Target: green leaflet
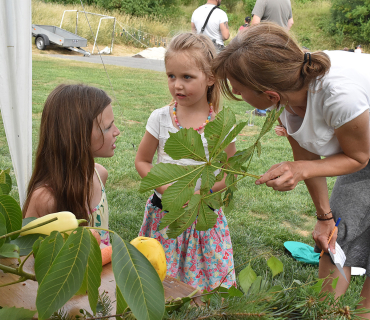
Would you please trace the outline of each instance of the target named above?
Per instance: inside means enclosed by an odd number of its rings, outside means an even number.
[[[0,215],[0,236],[4,235],[8,233],[7,230],[5,217],[1,214]],[[5,242],[6,238],[2,238],[4,239],[0,239],[0,248]]]
[[[83,280],[90,250],[90,238],[89,231],[85,228],[77,228],[72,232],[54,260],[39,286],[36,302],[36,306],[38,311],[39,320],[46,320],[52,315],[54,311],[62,307],[77,291],[81,287]],[[40,257],[40,249],[37,256]]]
[[[197,194],[194,194],[191,198],[188,204],[188,205],[184,210],[182,214],[169,225],[169,229],[167,231],[167,236],[170,238],[175,238],[178,236],[188,228],[195,220],[198,214],[199,210],[199,203],[201,200],[201,195]]]
[[[9,243],[5,243],[1,248],[0,246],[0,257],[9,258],[19,258],[19,249],[17,245]]]
[[[277,274],[283,272],[283,263],[275,257],[273,255],[267,262],[267,263],[269,267],[272,272],[274,278]]]
[[[5,308],[0,309],[0,319],[25,320],[32,320],[33,316],[36,312],[37,311],[21,308],[17,308],[13,307],[9,308],[7,307],[3,307]]]
[[[277,120],[284,109],[283,107],[278,110],[274,109],[270,112],[268,114],[265,121],[263,126],[257,139],[258,140],[259,140],[269,131]]]
[[[7,195],[0,195],[0,212],[4,217],[6,221],[6,225],[8,233],[15,231],[20,230],[22,226],[22,212],[20,207],[16,201],[11,196]],[[18,237],[18,235],[15,235],[10,238],[14,239]]]
[[[193,160],[206,162],[207,161],[203,144],[200,136],[196,130],[192,129],[188,129],[184,128],[175,133],[170,133],[170,137],[167,141],[165,145],[164,151],[171,157],[175,160],[184,159],[193,159]]]
[[[200,201],[199,206],[199,210],[197,222],[196,226],[196,230],[201,231],[205,231],[211,228],[216,224],[218,215],[209,207],[205,201]],[[219,208],[215,208],[213,209],[217,209]]]
[[[180,166],[175,164],[163,163],[159,163],[154,166],[148,174],[147,176],[142,179],[140,187],[139,192],[145,192],[154,189],[160,186],[175,182],[181,179],[186,178],[194,172],[198,170],[202,166]]]
[[[257,278],[257,276],[253,269],[251,267],[249,263],[248,266],[242,270],[239,274],[239,279],[240,285],[242,288],[245,294],[247,294],[249,290],[249,289],[253,283]]]
[[[12,183],[11,178],[9,174],[9,169],[7,170],[2,170],[0,173],[0,194],[8,195],[10,192],[12,188]]]
[[[136,318],[142,320],[158,320],[162,319],[165,309],[165,302],[163,285],[157,273],[149,261],[132,245],[123,241],[117,234],[114,234],[113,239],[112,267],[116,282],[125,300]]]
[[[116,286],[116,314],[120,314],[124,313],[128,306],[118,286]],[[124,319],[121,317],[116,317],[117,320],[120,319]]]
[[[15,244],[19,247],[20,252],[19,253],[20,256],[25,256],[29,254],[33,249],[33,245],[39,238],[40,237],[45,237],[45,235],[39,234],[30,234],[25,236],[19,237],[16,239],[9,242]]]
[[[99,288],[101,283],[102,261],[100,246],[95,238],[89,230],[90,238],[90,253],[88,257],[87,270],[86,269],[87,275],[87,284],[88,298],[90,307],[94,314],[96,313],[96,308],[98,300],[99,294],[98,288]]]
[[[208,192],[213,186],[216,180],[216,176],[214,174],[215,168],[214,168],[208,164],[206,164],[202,172],[202,177],[201,189],[205,189]]]
[[[185,203],[189,200],[194,193],[194,189],[197,181],[201,174],[203,170],[203,166],[198,166],[196,170],[193,171],[186,176],[176,182],[169,187],[167,189],[164,193],[162,197],[162,201],[163,209],[167,211],[176,211],[180,210]]]
[[[204,134],[208,142],[209,158],[211,159],[219,152],[219,148],[222,144],[228,134],[233,127],[235,123],[235,116],[233,112],[229,108],[225,108],[217,114],[215,119],[209,123],[207,125],[204,130]]]
[[[39,284],[41,283],[43,279],[57,255],[62,248],[64,243],[62,235],[58,231],[54,231],[42,241],[37,251],[37,254],[35,260],[35,270],[36,278]]]

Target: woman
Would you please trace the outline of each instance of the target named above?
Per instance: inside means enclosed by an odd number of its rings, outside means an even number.
[[[286,106],[279,120],[287,129],[288,138],[293,151],[294,162],[288,161],[273,165],[261,178],[256,181],[256,185],[265,184],[275,190],[286,191],[294,189],[299,181],[304,180],[314,203],[318,220],[312,235],[316,243],[316,250],[324,250],[326,254],[320,259],[319,278],[325,278],[334,272],[329,281],[325,282],[325,290],[332,291],[331,280],[339,276],[339,280],[335,291],[337,297],[347,290],[348,284],[332,263],[328,251],[328,238],[334,227],[336,221],[340,216],[339,232],[334,234],[329,245],[333,253],[336,240],[346,253],[345,274],[349,280],[351,266],[365,268],[370,277],[370,220],[367,215],[370,211],[370,175],[369,154],[370,56],[365,54],[357,55],[341,51],[335,51],[304,53],[286,30],[272,23],[260,23],[239,34],[215,60],[214,71],[221,81],[223,91],[227,96],[237,99],[234,95],[241,95],[242,99],[258,109],[266,109],[271,106]],[[361,294],[363,307],[370,308],[370,281],[367,276]],[[326,177],[338,176],[329,202]],[[366,315],[370,320],[370,313]]]

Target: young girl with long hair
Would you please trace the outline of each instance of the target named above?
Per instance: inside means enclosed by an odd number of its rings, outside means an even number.
[[[210,39],[200,34],[185,33],[179,35],[172,40],[165,55],[165,63],[169,90],[173,98],[173,102],[166,106],[156,110],[151,115],[147,123],[145,134],[139,146],[135,161],[136,168],[141,177],[145,177],[151,169],[154,155],[157,150],[157,163],[171,163],[181,165],[195,165],[201,162],[187,159],[173,160],[164,150],[164,145],[169,137],[169,133],[174,133],[184,128],[193,128],[200,133],[205,148],[207,151],[207,142],[204,136],[204,128],[208,122],[214,120],[215,116],[219,110],[220,96],[219,84],[215,79],[211,71],[211,63],[216,54],[214,46]],[[169,239],[166,234],[167,227],[162,230],[158,230],[161,218],[166,214],[162,211],[161,196],[170,185],[166,185],[156,189],[146,204],[143,223],[139,235],[156,238],[163,246],[166,254],[167,264],[167,274],[200,289],[205,289],[209,291],[219,286],[222,281],[224,286],[230,287],[235,281],[235,276],[231,240],[226,219],[221,209],[214,210],[219,215],[215,226],[207,231],[196,231],[196,221],[176,239]],[[225,150],[229,158],[236,152],[234,141]],[[212,187],[213,192],[226,187],[223,179]],[[199,180],[194,192],[199,192]]]
[[[223,92],[236,100],[238,95],[255,108],[264,109],[282,104],[285,108],[280,117],[280,124],[284,126],[293,152],[294,161],[286,161],[273,165],[261,178],[256,181],[257,185],[265,184],[275,190],[286,191],[294,189],[300,180],[305,182],[316,209],[317,222],[313,234],[316,245],[315,251],[325,251],[319,263],[319,277],[325,279],[323,290],[334,291],[336,298],[345,293],[349,284],[332,262],[328,249],[334,254],[339,243],[346,256],[344,271],[348,280],[351,276],[351,267],[365,267],[367,276],[361,294],[364,299],[360,302],[363,307],[370,308],[370,196],[370,127],[369,120],[370,98],[370,55],[363,54],[359,55],[342,51],[305,52],[285,29],[271,23],[260,23],[239,34],[215,60],[214,71],[221,80]],[[326,177],[338,176],[329,200]],[[337,233],[334,227],[339,218],[341,218]],[[339,277],[336,287],[332,285],[332,280]],[[370,312],[361,316],[370,319]]]
[[[42,114],[39,137],[39,141],[33,173],[29,183],[27,197],[23,210],[24,217],[40,217],[54,212],[69,211],[75,214],[78,219],[86,219],[90,226],[108,228],[108,207],[105,189],[108,172],[104,167],[94,162],[94,158],[101,157],[113,157],[116,139],[120,132],[114,123],[114,118],[111,100],[103,90],[85,85],[70,85],[62,84],[55,88],[47,98]],[[109,233],[100,231],[103,244],[109,244]]]

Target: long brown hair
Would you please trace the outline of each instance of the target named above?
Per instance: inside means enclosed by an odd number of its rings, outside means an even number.
[[[34,170],[28,186],[27,198],[22,211],[25,216],[33,192],[40,187],[48,187],[54,197],[56,211],[72,211],[77,218],[89,220],[88,209],[91,213],[90,203],[92,192],[94,169],[95,165],[91,149],[91,137],[94,121],[97,121],[97,117],[112,101],[103,90],[81,84],[75,85],[62,84],[55,88],[48,97],[45,103],[41,120],[38,149],[37,147]]]
[[[330,68],[330,58],[323,52],[317,52],[311,53],[305,57],[305,53],[286,29],[270,22],[262,22],[262,23],[252,26],[240,33],[231,42],[215,59],[213,65],[213,72],[220,79],[222,93],[228,97],[237,100],[241,100],[233,95],[226,76],[230,76],[243,85],[258,92],[273,91],[279,93],[291,91],[298,91],[304,88],[308,88],[309,84],[316,79],[322,78]]]
[[[219,81],[214,76],[212,72],[212,61],[217,54],[214,46],[211,40],[206,36],[202,34],[186,33],[181,33],[172,39],[165,54],[165,63],[179,52],[187,54],[196,64],[203,73],[211,79],[215,80],[214,85],[208,88],[207,97],[208,102],[212,103],[215,113],[217,113],[219,109],[221,92]]]

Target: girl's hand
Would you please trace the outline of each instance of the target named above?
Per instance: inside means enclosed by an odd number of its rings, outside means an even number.
[[[317,221],[313,233],[312,231],[312,236],[315,241],[317,246],[322,250],[323,250],[328,253],[328,242],[330,235],[334,228],[335,224],[334,220],[332,218],[331,220],[325,221]],[[335,245],[337,237],[338,229],[337,231],[337,227],[332,237],[329,245],[330,247],[331,252],[335,254]]]
[[[301,162],[291,162],[285,161],[287,162],[282,162],[278,164],[273,165],[266,173],[262,175],[262,177],[255,182],[258,185],[265,183],[268,187],[272,187],[274,190],[283,191],[287,191],[292,190],[295,188],[299,181],[303,180],[302,173]]]

